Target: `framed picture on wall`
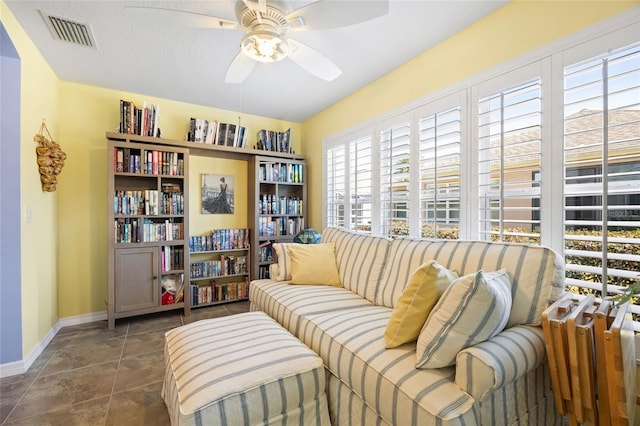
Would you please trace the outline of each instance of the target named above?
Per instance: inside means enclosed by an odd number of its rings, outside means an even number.
[[[234,213],[234,177],[229,175],[211,174],[202,174],[201,195],[202,203],[201,214],[230,214]]]

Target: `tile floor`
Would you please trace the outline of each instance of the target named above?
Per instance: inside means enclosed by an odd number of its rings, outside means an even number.
[[[227,304],[195,309],[186,318],[177,311],[118,320],[114,330],[108,331],[106,320],[62,328],[25,374],[0,379],[0,425],[59,425],[63,426],[112,425],[151,425],[158,426],[170,424],[166,408],[160,394],[164,371],[163,356],[164,334],[169,329],[194,321],[249,311],[249,302],[236,302]]]

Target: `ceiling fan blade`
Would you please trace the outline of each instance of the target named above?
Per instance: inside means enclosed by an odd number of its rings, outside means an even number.
[[[127,11],[138,16],[146,21],[150,21],[173,25],[177,22],[189,27],[202,28],[235,29],[239,27],[238,22],[200,13],[183,10],[157,7],[134,6],[124,5]]]
[[[298,41],[290,39],[288,41],[290,49],[289,56],[293,61],[305,70],[319,78],[327,81],[331,81],[341,75],[342,71],[329,59],[314,49]]]
[[[266,0],[243,0],[243,2],[248,9],[259,12],[264,13],[266,12],[267,8]]]
[[[257,63],[252,59],[246,56],[241,50],[236,56],[229,66],[226,73],[225,79],[225,83],[231,83],[235,84],[243,82],[251,72]]]
[[[319,0],[302,7],[292,12],[286,16],[287,21],[300,24],[290,26],[294,30],[322,30],[336,28],[361,23],[384,15],[388,13],[388,0],[360,1],[337,1]]]

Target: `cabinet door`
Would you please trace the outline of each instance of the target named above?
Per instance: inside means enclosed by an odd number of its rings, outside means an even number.
[[[159,306],[160,295],[159,284],[158,251],[157,247],[147,247],[143,248],[128,248],[115,250],[115,306],[116,312],[123,312],[151,308]]]

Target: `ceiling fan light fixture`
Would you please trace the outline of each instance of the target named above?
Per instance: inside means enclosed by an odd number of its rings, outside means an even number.
[[[241,48],[244,54],[253,59],[260,62],[270,63],[279,61],[285,58],[289,52],[289,46],[287,42],[276,33],[271,31],[252,31],[243,37],[241,44]]]

